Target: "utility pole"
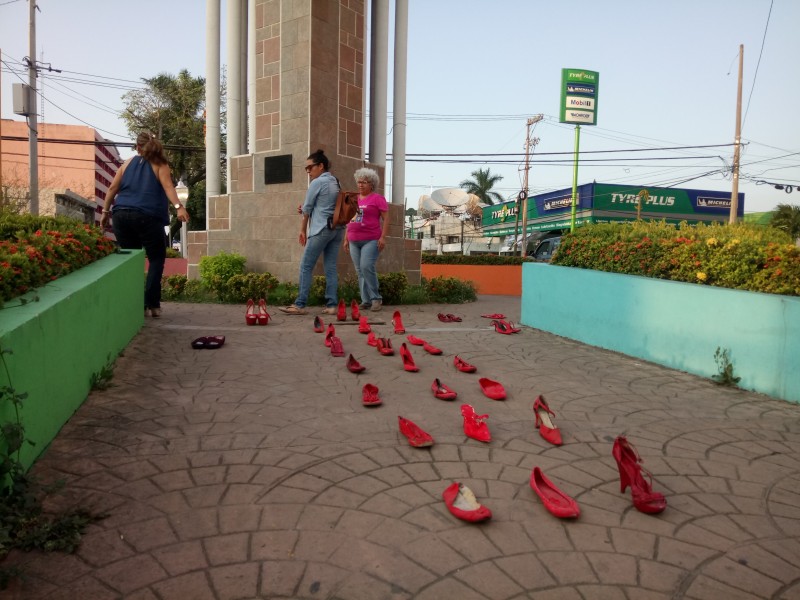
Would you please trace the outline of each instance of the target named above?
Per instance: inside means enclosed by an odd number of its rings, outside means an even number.
[[[520,256],[525,256],[527,253],[527,221],[529,188],[528,183],[530,164],[530,158],[531,146],[535,147],[540,142],[538,138],[531,138],[531,127],[543,119],[543,115],[539,114],[527,120],[526,125],[525,160],[524,181],[523,188],[524,196],[522,200],[522,238],[520,246]]]
[[[36,60],[35,13],[37,9],[36,0],[29,0],[29,54],[28,58],[29,76],[29,100],[32,112],[28,117],[29,137],[30,197],[29,209],[31,215],[39,215],[38,167],[38,126],[36,110],[36,81],[37,75]]]
[[[737,95],[735,139],[734,157],[732,171],[732,190],[729,219],[729,223],[736,223],[738,210],[738,197],[739,177],[741,142],[741,118],[742,96],[743,62],[743,44],[740,44]]]

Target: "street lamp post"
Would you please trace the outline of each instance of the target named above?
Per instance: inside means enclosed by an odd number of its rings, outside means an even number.
[[[189,190],[181,178],[175,188],[178,199],[184,207],[189,196]],[[187,258],[187,246],[188,222],[181,222],[181,255],[183,258]]]

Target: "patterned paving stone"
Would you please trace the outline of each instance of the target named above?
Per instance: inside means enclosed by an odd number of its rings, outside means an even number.
[[[311,318],[277,315],[266,329],[241,326],[240,306],[166,305],[162,319],[149,321],[117,362],[113,388],[92,394],[33,467],[37,475],[65,480],[64,493],[48,501],[54,508],[87,505],[109,516],[90,527],[75,555],[11,554],[8,564],[25,564],[30,579],[14,584],[15,599],[223,600],[229,598],[373,599],[487,599],[630,600],[774,598],[800,599],[800,407],[694,377],[527,328],[515,336],[497,335],[479,314],[501,311],[517,320],[519,299],[485,296],[469,305],[401,307],[407,331],[444,349],[441,357],[411,349],[421,373],[405,374],[398,357],[379,357],[353,326],[336,325],[344,344],[368,369],[364,375],[352,376],[311,331]],[[666,494],[668,507],[661,515],[643,515],[632,506],[630,490],[622,494],[611,445],[623,433],[637,447],[655,489]],[[581,504],[579,519],[562,521],[550,515],[528,484],[534,465]],[[440,494],[453,480],[466,484],[495,515],[477,526],[457,520],[445,507]],[[564,446],[552,447],[536,432],[531,405],[538,393],[546,396],[564,436]],[[488,414],[493,441],[485,445],[464,436],[460,407],[465,402]],[[400,413],[420,424],[437,440],[431,449],[412,449],[396,427]],[[226,333],[226,346],[214,353],[191,350],[186,341],[212,330]],[[479,375],[501,380],[510,395],[504,403],[486,399],[476,385]],[[360,406],[361,386],[368,381],[379,386],[385,404],[371,411]],[[438,376],[460,393],[455,403],[433,399],[429,385]],[[476,375],[458,373],[451,363],[455,353],[480,367]],[[464,322],[446,326],[435,317],[441,311],[461,314]],[[175,350],[155,356],[149,351],[155,344]],[[386,320],[373,328],[391,337]]]

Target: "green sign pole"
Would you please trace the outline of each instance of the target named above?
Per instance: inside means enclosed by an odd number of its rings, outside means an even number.
[[[580,125],[575,125],[575,143],[574,162],[573,175],[572,198],[571,211],[570,232],[574,232],[575,227],[577,200],[578,165],[579,153],[580,131]]]

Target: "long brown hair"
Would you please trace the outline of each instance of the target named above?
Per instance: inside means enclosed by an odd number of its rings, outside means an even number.
[[[136,145],[141,156],[148,161],[157,165],[167,164],[168,162],[163,146],[159,140],[152,134],[148,132],[142,132],[137,136]]]

